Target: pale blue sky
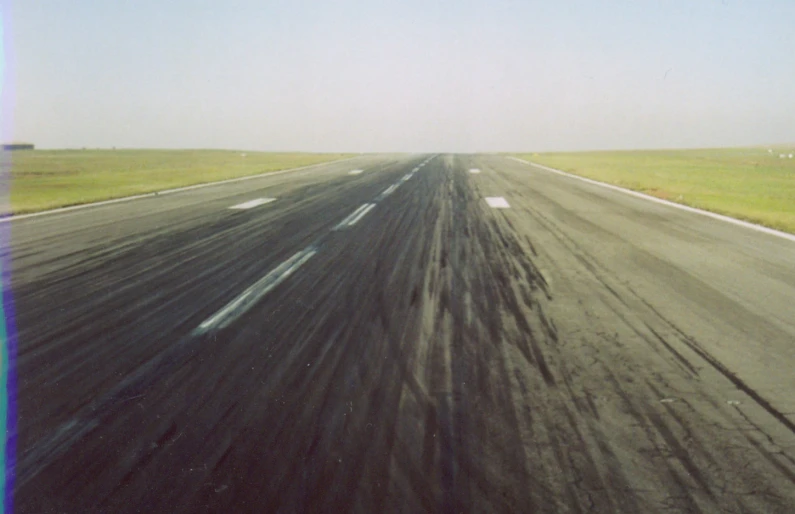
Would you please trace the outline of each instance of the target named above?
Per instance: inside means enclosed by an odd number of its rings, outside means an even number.
[[[450,1],[393,1],[113,0],[4,0],[6,71],[4,125],[11,119],[7,108],[13,96],[13,132],[3,138],[34,142],[41,147],[111,147],[230,148],[256,150],[370,151],[481,151],[722,146],[795,142],[795,0],[770,0]]]

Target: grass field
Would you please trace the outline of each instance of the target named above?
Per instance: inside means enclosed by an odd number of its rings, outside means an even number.
[[[786,147],[754,148],[683,150],[518,154],[517,157],[582,176],[620,186],[672,201],[750,221],[795,234],[795,155],[791,160],[788,155],[795,152],[794,146]]]
[[[34,150],[4,152],[4,160],[11,159],[10,190],[10,209],[15,214],[24,213],[146,193],[172,188],[233,178],[325,162],[350,157],[344,154],[271,153],[212,150]]]

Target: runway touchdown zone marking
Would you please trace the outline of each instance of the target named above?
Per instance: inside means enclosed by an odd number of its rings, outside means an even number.
[[[349,170],[349,175],[355,175],[360,174],[365,170],[359,169],[355,169],[350,171]]]
[[[497,208],[504,209],[511,208],[507,201],[504,197],[486,197],[485,199],[488,205],[492,208]]]
[[[238,210],[245,210],[260,206],[266,204],[270,203],[276,200],[275,198],[258,198],[239,204],[229,207],[229,209]]]

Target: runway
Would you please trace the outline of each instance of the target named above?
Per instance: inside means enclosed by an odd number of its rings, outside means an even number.
[[[12,275],[18,337],[18,436],[15,511],[21,513],[365,512],[599,512],[790,513],[795,500],[795,242],[566,177],[498,155],[368,155],[289,173],[12,221]]]

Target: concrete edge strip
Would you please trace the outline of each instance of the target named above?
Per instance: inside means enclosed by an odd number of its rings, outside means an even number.
[[[118,203],[176,193],[224,184],[256,179],[298,171],[316,167],[344,162],[361,157],[358,155],[349,158],[318,163],[300,167],[281,170],[212,182],[204,183],[141,194],[83,204],[64,207],[31,213],[22,214],[4,217],[0,217],[0,223],[48,215],[52,215],[66,212]]]
[[[795,243],[795,234],[792,234],[724,215],[662,199],[632,190],[576,175],[560,170],[524,160],[513,156],[509,156],[506,158],[551,172],[591,184],[600,186],[660,204],[665,205],[689,212],[698,214],[760,232],[790,241]]]

